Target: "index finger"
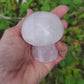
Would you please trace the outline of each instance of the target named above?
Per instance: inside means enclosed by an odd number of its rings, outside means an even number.
[[[68,7],[64,5],[61,5],[57,7],[50,12],[56,15],[60,18],[61,18],[67,13],[69,8]]]

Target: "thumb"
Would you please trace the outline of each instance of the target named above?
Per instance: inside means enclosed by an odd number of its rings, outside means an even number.
[[[27,17],[33,13],[33,10],[32,9],[28,9],[27,11],[27,15],[15,26],[17,26],[21,27],[22,25],[22,24]]]
[[[33,13],[33,10],[32,9],[28,9],[27,11],[27,15],[14,27],[15,29],[18,33],[19,35],[21,32],[22,25],[24,21],[27,17]]]

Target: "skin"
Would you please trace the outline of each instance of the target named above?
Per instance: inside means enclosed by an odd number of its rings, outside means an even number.
[[[39,84],[44,77],[52,70],[54,66],[60,62],[60,61],[64,59],[67,51],[67,47],[65,43],[62,42],[62,38],[59,42],[56,43],[56,47],[57,47],[59,53],[57,59],[52,62],[46,63],[42,63],[38,61],[34,60],[34,58],[33,58],[31,53],[32,51],[32,46],[25,42],[21,36],[21,30],[22,24],[25,19],[27,17],[33,13],[33,12],[30,8],[27,12],[27,13],[26,17],[22,19],[17,25],[11,28],[6,30],[3,35],[0,41],[0,84]],[[68,11],[68,7],[63,5],[61,5],[57,7],[51,11],[52,13],[56,15],[61,19]],[[68,28],[67,27],[67,22],[63,20],[62,19],[63,26],[64,24],[64,29]]]

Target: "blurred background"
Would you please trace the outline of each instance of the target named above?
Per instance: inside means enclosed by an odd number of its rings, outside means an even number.
[[[0,39],[3,34],[4,30],[13,26],[17,24],[26,14],[27,9],[32,8],[34,12],[39,11],[46,11],[50,12],[53,9],[59,5],[67,5],[69,8],[69,12],[62,18],[67,21],[69,25],[67,31],[66,29],[64,33],[63,42],[65,42],[68,46],[68,51],[65,59],[59,63],[59,64],[55,66],[53,70],[44,78],[40,84],[84,84],[84,0],[0,0]]]

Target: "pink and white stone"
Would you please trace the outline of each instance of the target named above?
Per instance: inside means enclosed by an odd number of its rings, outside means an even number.
[[[46,12],[40,11],[42,12],[38,12],[34,13],[28,17],[27,17],[22,26],[22,36],[24,40],[28,43],[32,45],[32,54],[35,59],[41,62],[50,62],[56,59],[58,52],[56,48],[55,43],[59,40],[60,40],[63,35],[64,30],[63,25],[60,19],[55,15],[51,13],[47,12]]]

